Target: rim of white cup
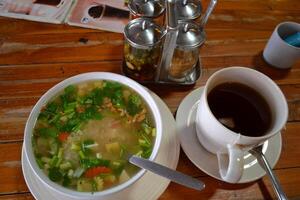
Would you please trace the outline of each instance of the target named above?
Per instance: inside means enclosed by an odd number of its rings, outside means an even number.
[[[288,46],[293,48],[297,50],[300,50],[300,47],[294,46],[290,44],[285,41],[284,40],[281,36],[278,31],[281,26],[288,24],[292,24],[298,26],[299,26],[299,33],[300,31],[300,24],[295,22],[289,21],[284,21],[286,22],[282,22],[277,25],[275,29],[275,31],[277,35],[280,39],[281,42]]]
[[[135,81],[127,77],[118,74],[107,72],[90,72],[88,73],[80,74],[66,79],[60,82],[48,90],[38,101],[33,108],[27,120],[24,132],[24,149],[28,157],[29,164],[34,174],[38,177],[40,181],[44,183],[49,187],[59,193],[76,199],[85,198],[89,198],[107,196],[114,193],[118,192],[126,188],[131,185],[139,179],[147,171],[144,169],[140,169],[137,174],[133,176],[127,181],[116,186],[97,192],[81,192],[66,188],[61,185],[50,180],[46,174],[39,168],[34,157],[32,145],[31,141],[32,137],[32,132],[38,115],[42,107],[67,86],[71,84],[75,84],[87,81],[100,80],[106,80],[118,82],[130,88],[139,94],[144,100],[148,106],[152,113],[154,120],[157,132],[152,152],[152,153],[148,159],[153,161],[156,157],[161,143],[162,135],[162,121],[160,112],[158,107],[155,101],[149,92],[141,85]]]

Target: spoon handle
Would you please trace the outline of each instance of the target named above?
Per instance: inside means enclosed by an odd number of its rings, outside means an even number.
[[[171,169],[159,164],[140,157],[134,156],[129,157],[129,162],[137,166],[148,170],[154,173],[164,177],[167,178],[172,181],[190,188],[192,188],[200,191],[201,190],[205,188],[205,184],[202,182],[196,179],[186,175],[182,173]]]
[[[210,15],[214,8],[217,3],[217,0],[211,0],[207,8],[207,10],[202,19],[200,23],[200,27],[201,27],[203,28],[206,24]]]
[[[257,155],[255,157],[260,161],[258,162],[262,165],[270,179],[271,179],[273,187],[277,196],[279,200],[286,200],[288,199],[281,186],[275,174],[276,173],[273,173],[272,169],[269,164],[266,158],[262,152],[261,151],[259,152],[256,151],[253,153]],[[252,150],[251,154],[253,152]]]

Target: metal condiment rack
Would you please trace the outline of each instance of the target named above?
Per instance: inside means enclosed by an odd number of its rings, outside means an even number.
[[[202,73],[202,65],[200,55],[198,61],[196,64],[191,70],[190,72],[186,74],[183,78],[174,78],[169,75],[167,71],[167,74],[166,71],[169,69],[164,67],[164,64],[161,64],[158,68],[155,73],[156,78],[154,80],[148,81],[143,81],[139,80],[139,82],[147,84],[149,83],[175,85],[184,85],[186,86],[195,84],[196,82],[200,77]],[[167,21],[168,28],[173,27],[168,25],[174,25],[174,20],[176,21],[175,24],[176,27],[179,20],[177,21],[178,16],[175,15],[178,15],[174,12],[175,10],[174,9],[170,12],[170,4],[168,3],[172,2],[173,4],[177,4],[174,2],[179,0],[166,0],[166,9],[165,13],[167,17]],[[165,73],[162,76],[161,73],[162,68]],[[208,9],[214,8],[214,4],[213,6],[210,5]],[[208,17],[207,12],[204,18]],[[183,2],[187,3],[187,0],[183,0]],[[168,66],[170,66],[170,60],[168,60],[169,62]],[[145,0],[145,2],[149,1],[150,0]],[[131,13],[135,14],[137,13],[133,12]],[[124,72],[122,73],[126,75]],[[200,11],[202,8],[201,6]],[[212,3],[213,0],[211,0]]]

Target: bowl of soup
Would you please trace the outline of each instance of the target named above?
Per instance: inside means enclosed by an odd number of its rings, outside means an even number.
[[[32,110],[26,124],[24,138],[24,148],[31,168],[33,172],[45,186],[61,194],[77,199],[95,199],[118,192],[131,185],[144,175],[145,170],[136,167],[128,162],[128,156],[136,155],[150,160],[154,160],[158,152],[162,136],[162,122],[160,113],[156,103],[149,92],[142,86],[136,82],[124,76],[106,72],[91,72],[69,78],[59,83],[46,92],[35,105]]]

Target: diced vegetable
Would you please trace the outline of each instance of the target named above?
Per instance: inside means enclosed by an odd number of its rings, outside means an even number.
[[[132,116],[136,115],[138,113],[142,110],[141,107],[142,101],[140,97],[137,95],[134,94],[130,95],[127,103],[127,107],[126,108],[128,113]]]
[[[38,165],[40,169],[43,169],[44,167],[44,162],[41,160],[42,159],[37,157],[36,160]]]
[[[130,179],[130,177],[126,171],[127,170],[122,170],[121,175],[120,173],[119,179],[120,183],[126,182],[126,181]]]
[[[96,153],[96,157],[99,159],[103,158],[102,157],[102,154],[100,153]]]
[[[63,177],[63,181],[62,184],[64,187],[68,187],[71,183],[71,180],[67,175]]]
[[[67,172],[67,176],[70,178],[73,177],[74,171],[73,169],[69,169],[68,174]]]
[[[103,183],[104,185],[103,179],[100,177],[95,177],[94,180],[96,184],[96,191],[100,191],[103,190],[103,185],[104,187]]]
[[[152,136],[155,137],[156,137],[156,128],[153,128],[152,131]]]
[[[113,171],[109,168],[104,166],[100,166],[96,167],[92,167],[86,170],[84,174],[85,177],[88,178],[92,178],[99,175],[100,174],[105,174],[110,173]]]
[[[60,164],[59,168],[62,170],[67,170],[71,168],[72,166],[73,165],[69,162],[65,162],[61,164]]]
[[[93,187],[92,186],[91,181],[85,179],[81,179],[77,181],[77,190],[80,192],[89,192],[93,191]]]
[[[72,143],[71,146],[71,150],[79,151],[81,148],[80,146],[74,143]]]
[[[45,163],[50,163],[51,161],[51,159],[47,157],[43,157],[42,156],[41,161]]]
[[[89,140],[84,140],[81,145],[81,149],[84,154],[86,155],[90,153],[91,153],[91,148],[96,147],[94,146],[98,146],[97,142],[96,144],[94,140],[88,139]]]
[[[53,182],[57,182],[60,181],[63,177],[62,173],[60,172],[58,168],[54,167],[55,168],[51,168],[49,169],[49,173],[48,175],[50,180],[55,181]]]
[[[143,153],[143,151],[142,150],[138,151],[135,155],[137,156],[141,156]]]
[[[116,176],[112,174],[109,174],[104,176],[103,175],[103,179],[105,183],[111,184],[115,182],[116,180]]]
[[[118,155],[120,154],[120,144],[118,142],[115,142],[111,143],[105,144],[106,151],[113,154]]]
[[[77,178],[82,177],[80,176],[84,173],[85,169],[81,167],[80,167],[76,169],[73,175],[73,177]]]
[[[63,142],[67,140],[70,134],[71,133],[65,132],[61,132],[58,136],[59,141]]]
[[[42,128],[38,129],[38,134],[42,137],[50,137],[54,138],[57,137],[58,133],[58,130],[55,128]]]
[[[120,175],[123,170],[125,166],[125,161],[119,160],[121,161],[113,161],[110,166],[112,169],[115,175],[116,174],[118,176]]]
[[[110,161],[109,160],[94,158],[87,158],[85,159],[81,159],[80,161],[81,165],[85,168],[89,168],[97,166],[104,166],[108,167],[110,165]]]
[[[86,156],[85,155],[83,151],[81,149],[79,152],[79,155],[81,159],[85,159]]]

